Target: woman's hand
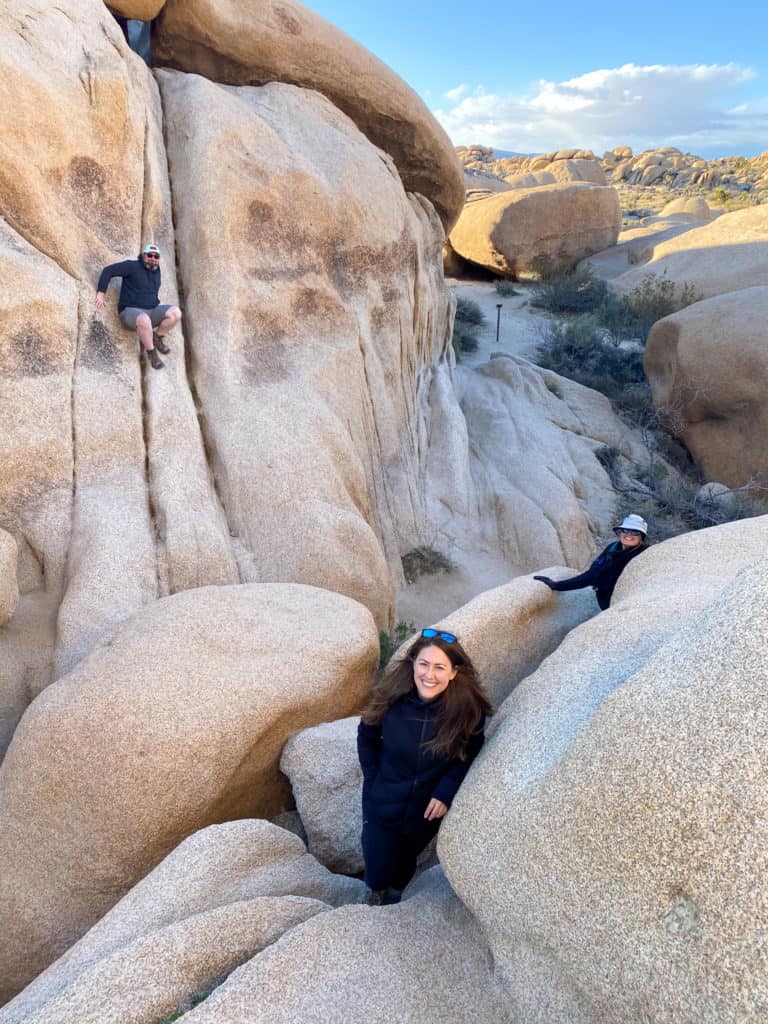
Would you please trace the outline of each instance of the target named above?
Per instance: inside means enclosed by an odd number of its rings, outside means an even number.
[[[542,582],[552,589],[553,581],[549,577],[541,575],[534,575],[533,580]]]
[[[435,820],[441,818],[447,813],[448,807],[441,801],[432,797],[424,813],[424,818],[428,820]]]

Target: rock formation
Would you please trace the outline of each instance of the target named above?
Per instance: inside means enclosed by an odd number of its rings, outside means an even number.
[[[194,589],[157,602],[151,612],[125,621],[67,676],[48,689],[27,709],[0,769],[0,929],[4,936],[0,997],[12,994],[76,940],[142,876],[190,833],[210,823],[251,815],[270,816],[285,800],[278,769],[281,747],[296,729],[356,711],[369,688],[378,653],[377,635],[369,611],[340,595],[287,583]]]
[[[487,945],[477,924],[455,896],[437,868],[422,877],[408,902],[388,908],[346,907],[317,916],[296,927],[246,965],[188,1015],[190,1024],[231,1024],[255,1018],[275,1024],[297,1024],[301,1021],[344,1021],[353,1024],[387,1024],[398,1019],[416,1024],[464,1024],[473,1018],[492,1024],[513,1024],[493,977]]]
[[[497,157],[492,148],[480,146],[458,147],[456,152],[466,170],[509,181],[523,175],[545,171],[557,174],[557,166],[575,162],[596,167],[605,180],[591,177],[586,179],[614,185],[632,195],[651,194],[652,190],[680,197],[683,202],[691,201],[690,189],[715,192],[719,201],[739,198],[754,202],[764,202],[768,194],[768,156],[764,153],[754,158],[728,157],[708,160],[672,147],[661,147],[635,154],[629,146],[619,146],[607,152],[599,160],[589,151],[569,150],[531,156]]]
[[[460,214],[464,192],[461,168],[446,134],[417,95],[401,79],[363,47],[296,0],[259,0],[248,5],[246,17],[241,5],[215,0],[166,0],[154,42],[154,58],[160,63],[229,84],[252,85],[281,81],[320,92],[349,117],[368,138],[392,157],[406,190],[425,195],[438,211],[448,232]]]
[[[54,679],[69,671],[119,622],[168,594],[212,584],[282,580],[317,584],[368,601],[380,626],[389,625],[402,554],[423,541],[428,531],[421,483],[425,454],[419,438],[432,367],[447,356],[451,308],[438,263],[444,231],[425,197],[405,194],[395,167],[337,108],[316,93],[281,84],[240,90],[165,71],[162,97],[152,73],[128,47],[116,22],[98,0],[49,6],[35,0],[22,11],[0,14],[0,41],[6,86],[15,99],[0,127],[9,154],[0,172],[6,222],[0,225],[2,362],[0,523],[18,543],[19,606],[11,624],[0,628],[0,739],[3,749],[25,706]],[[176,301],[184,290],[185,332],[175,331],[167,367],[160,375],[141,370],[135,337],[118,325],[111,291],[105,313],[93,310],[95,280],[101,265],[134,255],[147,237],[156,240],[163,255],[161,300]],[[376,88],[394,90],[390,71]]]
[[[654,324],[646,347],[645,368],[655,403],[670,430],[682,439],[707,479],[738,487],[753,479],[768,483],[768,423],[765,398],[768,387],[768,340],[765,326],[768,321],[768,286],[750,288],[700,301]]]
[[[656,246],[651,259],[643,266],[629,271],[614,280],[611,286],[624,295],[639,286],[649,273],[665,276],[679,286],[691,285],[700,297],[705,298],[758,285],[768,285],[768,206],[759,206],[720,216],[711,223],[695,228]]]
[[[453,384],[443,370],[434,375],[430,396],[431,423],[426,494],[435,547],[448,552],[457,570],[452,574],[454,607],[515,575],[534,571],[543,565],[565,564],[577,569],[586,566],[595,555],[594,536],[609,535],[618,512],[616,492],[596,453],[606,445],[616,449],[631,462],[645,465],[650,457],[641,437],[617,417],[606,397],[519,357],[499,353],[474,371],[458,366],[455,382],[461,397],[461,417],[453,402]],[[444,615],[449,608],[434,606],[428,581],[410,586],[399,602],[400,613],[419,621]],[[471,441],[468,455],[462,440],[466,431]],[[487,575],[479,570],[490,562]]]
[[[451,245],[460,256],[504,276],[513,277],[557,269],[570,269],[581,259],[615,243],[620,228],[621,216],[617,195],[613,189],[581,182],[513,190],[481,199],[466,206],[450,236]]]
[[[582,261],[580,268],[589,264],[593,273],[604,279],[614,279],[634,266],[648,263],[653,257],[656,246],[711,221],[715,215],[704,200],[680,198],[667,203],[659,214],[641,218],[638,222],[621,230],[615,245]]]
[[[399,908],[361,907],[362,881],[330,875],[291,833],[250,817],[276,815],[291,798],[278,764],[287,740],[307,729],[284,753],[312,846],[337,867],[357,868],[353,718],[373,681],[379,627],[391,627],[403,556],[421,544],[443,544],[465,571],[485,559],[503,579],[550,564],[582,567],[615,518],[617,496],[595,453],[606,444],[635,459],[643,448],[599,396],[516,357],[500,356],[478,370],[456,367],[450,343],[454,302],[443,281],[439,254],[463,200],[462,172],[445,135],[415,94],[374,58],[295,0],[239,5],[223,0],[115,3],[122,17],[159,17],[156,52],[167,66],[153,73],[129,47],[101,0],[32,0],[0,12],[0,55],[5,91],[0,182],[0,755],[0,1000],[44,972],[0,1013],[0,1024],[149,1024],[183,1010],[194,1021],[462,1022],[639,1020],[649,1004],[659,1024],[722,1018],[719,1002],[757,1020],[766,1008],[757,955],[762,903],[745,912],[737,876],[761,895],[764,849],[749,845],[763,824],[765,718],[758,693],[764,565],[721,590],[765,548],[764,521],[675,542],[632,563],[607,614],[595,617],[591,593],[555,595],[526,578],[481,596],[444,621],[460,632],[503,713],[446,824],[442,849],[460,901],[437,869],[416,880]],[[616,241],[620,207],[592,152],[565,150],[509,163],[502,192],[469,203],[452,236],[458,255],[507,275],[565,266]],[[101,266],[136,254],[149,239],[161,247],[164,301],[181,303],[185,317],[161,374],[140,361],[135,336],[119,327],[112,288],[105,312],[94,310],[95,279]],[[727,246],[762,254],[766,225],[749,210],[687,233],[680,260],[701,245],[721,245],[740,289],[754,281]],[[731,420],[731,437],[747,429],[731,399],[760,416],[735,386],[705,413]],[[648,181],[685,170],[671,152],[635,168]],[[743,373],[763,370],[755,330],[738,336]],[[305,740],[336,748],[325,773],[308,774]],[[344,830],[327,829],[328,789],[339,790]],[[697,790],[692,784],[700,751],[717,771]],[[687,351],[685,320],[673,340],[678,361]],[[615,177],[631,153],[614,153]],[[414,587],[419,619],[428,605]]]
[[[46,1021],[50,1024],[102,1024],[107,1020],[157,1021],[214,987],[224,977],[296,925],[318,913],[361,900],[365,885],[357,880],[331,874],[310,857],[299,839],[262,820],[242,820],[206,828],[183,842],[111,909],[87,934],[0,1011],[0,1024],[29,1024]]]
[[[121,15],[126,18],[144,21],[149,21],[157,17],[166,0],[110,0],[109,7],[116,13]]]
[[[512,692],[494,723],[493,731],[441,831],[438,847],[449,881],[481,922],[504,984],[513,1018],[550,1024],[597,1024],[649,1018],[668,1024],[689,1024],[710,1018],[728,1024],[765,1017],[768,1007],[760,934],[765,924],[766,845],[761,841],[767,819],[765,758],[768,724],[762,685],[765,656],[761,622],[768,613],[765,554],[766,517],[675,538],[637,558],[620,578],[611,609],[572,631],[556,652]]]

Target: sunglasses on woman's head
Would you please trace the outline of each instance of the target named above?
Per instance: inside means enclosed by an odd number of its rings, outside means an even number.
[[[433,628],[426,628],[421,631],[421,635],[423,638],[430,639],[438,638],[447,643],[453,643],[457,642],[457,637],[450,632],[440,631]]]

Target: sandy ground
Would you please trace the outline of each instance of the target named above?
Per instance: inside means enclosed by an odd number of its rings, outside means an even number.
[[[479,349],[474,353],[461,354],[461,368],[473,368],[487,362],[492,352],[499,351],[530,358],[540,341],[541,324],[546,318],[545,314],[528,305],[535,286],[528,283],[517,283],[513,286],[520,294],[507,298],[499,296],[492,282],[471,282],[461,279],[446,278],[446,284],[456,297],[472,300],[478,304],[487,318],[487,325],[478,331]],[[499,339],[496,343],[497,304],[501,304],[499,319]]]
[[[477,332],[479,347],[475,353],[463,353],[456,373],[459,378],[487,362],[493,352],[499,351],[531,359],[541,340],[542,323],[547,319],[546,314],[528,305],[534,286],[527,283],[515,283],[518,295],[507,298],[500,297],[492,283],[447,278],[446,283],[457,298],[471,299],[479,304],[487,319],[487,324]],[[457,567],[453,571],[423,577],[397,594],[396,603],[396,620],[414,623],[417,628],[436,622],[480,593],[508,582],[511,577],[507,564],[486,552],[477,552],[471,556],[459,551],[444,551]],[[496,342],[497,303],[501,304],[498,343]]]

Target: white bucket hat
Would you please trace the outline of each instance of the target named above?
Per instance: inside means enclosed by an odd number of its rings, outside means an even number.
[[[626,516],[622,522],[614,527],[614,532],[617,533],[621,530],[634,530],[639,531],[645,536],[647,536],[648,530],[647,522],[640,515],[632,513]]]

